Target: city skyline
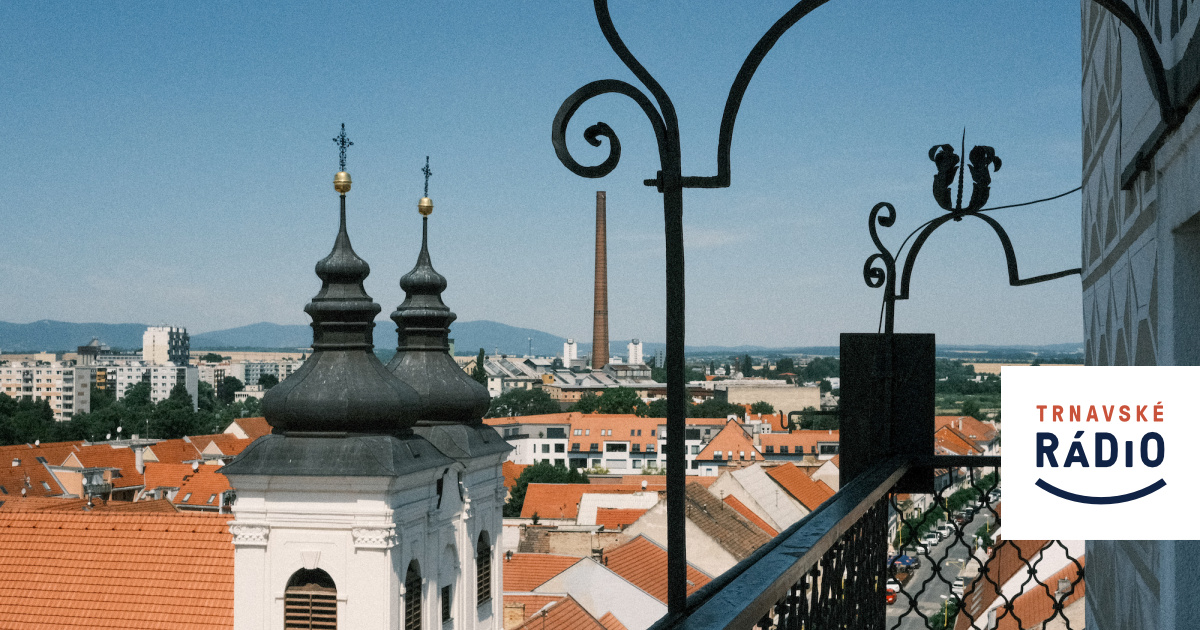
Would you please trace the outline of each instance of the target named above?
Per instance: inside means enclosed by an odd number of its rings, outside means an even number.
[[[8,289],[0,321],[170,322],[198,333],[256,323],[305,324],[302,306],[317,290],[311,266],[328,252],[336,219],[337,148],[329,141],[343,121],[352,140],[347,167],[356,182],[348,198],[349,230],[357,252],[373,266],[366,288],[387,314],[404,298],[397,281],[416,261],[424,155],[432,161],[430,239],[433,264],[450,282],[444,299],[461,321],[490,320],[581,339],[590,335],[595,190],[607,191],[611,338],[663,339],[662,197],[640,183],[657,169],[649,125],[627,98],[598,98],[578,113],[567,135],[576,159],[595,164],[607,154],[582,142],[583,128],[601,119],[622,139],[623,162],[603,180],[579,179],[557,162],[549,138],[550,121],[564,98],[586,82],[607,77],[635,81],[603,41],[589,3],[526,3],[513,12],[490,5],[322,7],[1,7],[0,72],[10,79],[0,101],[13,124],[0,162],[11,175],[0,187],[6,215],[25,217],[0,237]],[[882,295],[862,282],[862,263],[875,250],[865,226],[871,205],[888,200],[899,210],[898,226],[882,236],[893,250],[912,228],[941,213],[928,192],[935,167],[925,156],[930,146],[947,142],[992,145],[1005,164],[992,180],[992,206],[1062,194],[1080,184],[1079,7],[1029,4],[1024,13],[993,7],[833,2],[798,23],[768,56],[748,90],[733,138],[731,188],[685,192],[689,345],[833,345],[839,332],[874,331]],[[1026,288],[1007,288],[1001,247],[983,227],[965,222],[942,229],[921,254],[910,300],[897,305],[897,332],[935,332],[947,344],[1045,344],[1080,341],[1083,335],[1078,277]],[[680,112],[685,174],[713,174],[718,121],[729,84],[752,44],[791,3],[738,6],[615,2],[612,17],[629,47],[665,87]],[[993,215],[1009,229],[1025,276],[1079,266],[1079,193],[1056,201]]]

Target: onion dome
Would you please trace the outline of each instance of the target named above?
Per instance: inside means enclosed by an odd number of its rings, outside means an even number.
[[[397,326],[398,345],[397,352],[387,367],[394,375],[417,391],[420,396],[420,408],[416,415],[418,426],[457,424],[479,424],[490,406],[490,397],[485,387],[466,374],[449,353],[449,326],[457,317],[442,301],[441,295],[447,286],[447,280],[432,267],[428,247],[428,222],[433,206],[427,191],[429,169],[426,163],[426,195],[417,206],[422,217],[422,243],[417,262],[413,269],[401,278],[400,285],[407,297],[390,316]]]
[[[265,394],[262,406],[264,416],[275,432],[290,435],[402,435],[410,432],[420,398],[413,389],[393,376],[374,354],[373,334],[374,320],[381,309],[364,290],[363,282],[370,272],[369,265],[354,252],[346,230],[346,194],[350,186],[350,177],[344,170],[344,147],[349,145],[342,128],[342,169],[334,181],[341,198],[340,226],[332,251],[316,265],[316,273],[322,281],[322,289],[304,309],[312,317],[313,352],[300,369]]]

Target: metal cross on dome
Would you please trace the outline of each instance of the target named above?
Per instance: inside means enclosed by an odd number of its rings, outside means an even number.
[[[428,198],[428,187],[429,179],[432,174],[429,164],[429,156],[426,156],[426,163],[424,167],[421,172],[424,174],[425,181],[424,184],[424,197]]]
[[[342,122],[340,135],[332,139],[339,147],[339,171],[345,171],[346,157],[346,149],[354,144],[345,133],[345,124]]]

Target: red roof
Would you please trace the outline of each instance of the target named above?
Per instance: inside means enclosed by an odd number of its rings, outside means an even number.
[[[522,622],[528,619],[548,606],[557,603],[565,597],[563,594],[552,594],[546,595],[529,593],[513,594],[507,593],[503,595],[503,602],[506,609],[521,608],[523,615]]]
[[[240,418],[234,421],[234,424],[238,425],[247,436],[252,440],[272,433],[272,428],[266,421],[264,417],[253,417],[251,418]]]
[[[998,608],[996,630],[1018,630],[1039,627],[1056,615],[1055,600],[1046,589],[1038,585],[1029,585],[1027,591],[1017,596],[1013,601],[1013,610],[1010,615],[1004,607]],[[1064,608],[1085,596],[1085,582],[1079,574],[1081,569],[1072,562],[1068,562],[1064,567],[1048,578],[1041,581],[1052,591],[1057,591],[1059,579],[1069,580],[1071,584],[1067,590],[1069,594],[1062,602]],[[1086,565],[1085,558],[1080,556],[1079,565]],[[1062,615],[1057,616],[1061,623]]]
[[[526,553],[514,553],[511,557],[503,559],[503,591],[508,592],[530,592],[579,561],[578,557],[548,554]]]
[[[778,536],[778,532],[734,496],[730,495],[723,498],[723,501],[748,520],[749,520],[765,532],[772,537]]]
[[[132,449],[127,447],[116,447],[105,444],[82,446],[78,451],[68,456],[63,463],[64,467],[73,467],[76,460],[83,468],[95,468],[108,467],[118,469],[119,474],[113,473],[112,483],[114,489],[141,487],[144,483],[144,477],[136,470],[136,457]]]
[[[935,429],[948,425],[953,427],[970,439],[978,443],[988,443],[996,437],[997,431],[992,423],[980,421],[971,416],[935,416]]]
[[[945,454],[962,455],[980,455],[983,451],[976,443],[949,425],[944,425],[935,431],[935,453],[941,455]]]
[[[178,505],[219,509],[222,502],[222,494],[232,488],[226,476],[214,470],[213,466],[201,466],[197,472],[184,477],[182,486],[172,501]]]
[[[177,512],[176,508],[167,500],[146,500],[134,502],[126,501],[106,501],[102,498],[93,498],[90,505],[87,498],[27,497],[18,497],[0,501],[0,509],[8,511],[55,511],[78,512],[104,511],[115,512]]]
[[[628,630],[611,612],[606,612],[598,621],[608,630]]]
[[[149,461],[156,461],[162,463],[178,464],[202,459],[201,454],[192,443],[180,439],[165,440],[149,446],[144,458]]]
[[[233,516],[190,513],[163,514],[87,513],[0,511],[0,603],[0,627],[17,630],[48,628],[73,629],[120,628],[192,629],[197,628],[231,629],[233,625],[233,544],[226,524]]]
[[[534,615],[528,618],[525,623],[513,629],[543,630],[607,630],[604,626],[584,609],[579,603],[570,596],[566,595],[536,611]],[[526,612],[528,616],[529,611],[527,606]]]
[[[732,420],[727,422],[721,430],[701,451],[696,458],[700,460],[713,460],[717,451],[722,451],[722,461],[756,461],[762,459],[762,455],[738,422]]]
[[[640,535],[632,540],[610,550],[606,550],[603,556],[603,564],[626,580],[666,604],[667,599],[667,554],[665,549],[644,536]],[[687,595],[691,594],[712,579],[689,563],[687,574]]]
[[[517,479],[520,475],[529,465],[520,465],[510,461],[505,461],[502,465],[502,473],[504,477],[504,485],[510,491],[515,485]]]
[[[597,507],[596,523],[603,526],[605,530],[618,531],[633,523],[645,513],[648,509],[633,509],[613,508]]]
[[[790,462],[766,469],[767,474],[810,511],[814,510],[822,503],[834,495],[834,491],[822,481],[815,481],[803,471]]]
[[[788,433],[759,434],[759,444],[763,447],[772,446],[776,454],[781,452],[780,446],[789,446],[789,453],[797,453],[796,449],[800,447],[802,453],[810,454],[816,449],[819,455],[818,443],[836,443],[840,441],[840,434],[838,430],[799,430]]]
[[[580,500],[583,494],[632,494],[642,491],[640,484],[566,484],[530,483],[527,487],[521,514],[521,518],[532,518],[536,513],[539,518],[556,519],[577,519]]]

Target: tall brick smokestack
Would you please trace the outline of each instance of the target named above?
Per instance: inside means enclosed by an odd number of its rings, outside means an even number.
[[[606,239],[606,192],[596,191],[596,235],[595,258],[594,315],[592,354],[592,370],[599,370],[609,363],[609,340],[608,317]]]

